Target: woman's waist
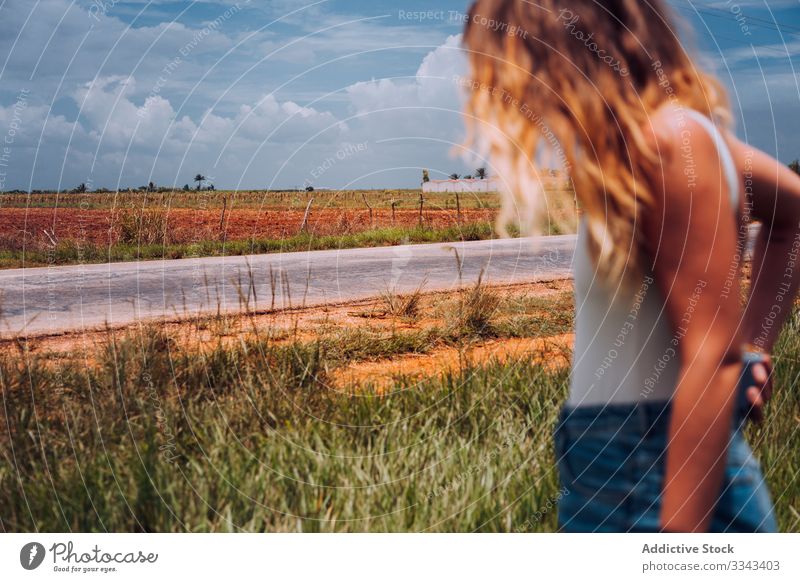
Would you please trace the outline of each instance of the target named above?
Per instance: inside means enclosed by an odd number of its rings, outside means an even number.
[[[671,408],[670,400],[653,400],[631,403],[608,403],[585,405],[575,405],[567,404],[563,406],[559,416],[558,425],[559,429],[568,428],[570,432],[586,435],[591,434],[602,434],[610,436],[623,433],[628,436],[639,438],[654,432],[667,432]]]
[[[575,351],[571,372],[568,403],[574,407],[582,406],[589,407],[609,404],[621,406],[668,401],[674,393],[677,384],[680,368],[677,353],[666,353],[661,356],[648,353],[619,354],[612,349],[605,355]]]
[[[634,402],[609,402],[573,404],[569,401],[562,406],[559,416],[556,431],[609,441],[621,438],[629,439],[633,442],[647,438],[664,436],[668,433],[672,407],[671,396],[664,398],[645,399]],[[739,432],[746,423],[748,415],[748,407],[740,405],[748,388],[748,382],[742,379],[736,387],[736,400],[739,404],[732,409],[732,429]]]
[[[569,402],[574,405],[585,404],[623,403],[627,404],[650,400],[669,400],[675,390],[680,368],[680,356],[674,337],[665,322],[649,317],[633,321],[613,312],[600,321],[595,321],[596,317],[579,318],[572,364]]]

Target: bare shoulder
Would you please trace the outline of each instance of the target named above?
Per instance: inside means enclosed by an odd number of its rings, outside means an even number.
[[[666,149],[671,148],[679,139],[681,131],[683,130],[689,117],[683,109],[667,106],[660,109],[650,116],[650,136],[653,141],[652,144],[661,146]]]
[[[703,192],[705,200],[716,198],[708,195],[715,190],[721,195],[722,169],[714,139],[704,124],[684,109],[669,107],[664,107],[651,116],[649,126],[645,133],[648,144],[655,151],[659,161],[661,188],[656,188],[655,195],[664,197],[672,202],[691,201],[695,192]]]

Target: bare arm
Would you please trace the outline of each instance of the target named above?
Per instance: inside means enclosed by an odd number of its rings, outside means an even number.
[[[744,169],[745,187],[748,200],[752,205],[752,216],[762,223],[756,243],[752,260],[752,283],[746,307],[743,329],[744,340],[767,352],[771,351],[783,325],[791,312],[794,299],[800,286],[800,176],[773,158],[733,138],[732,147],[738,166]]]
[[[726,281],[736,252],[736,232],[735,209],[731,206],[727,187],[712,139],[696,121],[689,121],[684,127],[666,113],[666,119],[656,119],[656,138],[662,159],[662,186],[656,190],[655,208],[645,216],[644,233],[651,246],[654,273],[666,301],[666,311],[673,329],[685,334],[682,339],[674,339],[682,365],[672,405],[661,516],[662,527],[668,531],[702,531],[707,529],[721,486],[733,414],[734,392],[740,365],[740,344],[737,329],[741,316],[739,302],[720,299],[728,288],[738,289],[738,281]],[[688,178],[685,172],[692,164],[695,169],[696,178]]]

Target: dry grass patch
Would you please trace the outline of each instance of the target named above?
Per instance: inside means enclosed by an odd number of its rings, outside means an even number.
[[[481,366],[493,361],[502,364],[510,360],[527,360],[534,364],[540,364],[548,369],[557,370],[569,364],[574,338],[574,334],[564,334],[559,336],[544,338],[519,338],[495,340],[474,343],[463,349],[452,347],[439,348],[428,354],[414,354],[371,361],[354,363],[334,370],[329,377],[332,386],[338,389],[349,387],[374,390],[382,394],[395,385],[414,383],[444,373],[459,374],[466,368]]]

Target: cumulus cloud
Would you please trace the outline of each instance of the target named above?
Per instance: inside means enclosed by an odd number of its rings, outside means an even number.
[[[210,31],[172,22],[132,29],[110,14],[100,14],[96,22],[87,12],[63,0],[42,0],[35,25],[25,24],[25,10],[10,11],[13,17],[0,21],[0,31],[18,30],[17,39],[0,35],[0,47],[10,51],[9,68],[3,76],[22,85],[23,76],[35,71],[34,91],[28,94],[24,116],[15,132],[14,159],[4,187],[70,187],[85,181],[97,187],[133,186],[150,181],[179,185],[199,170],[213,177],[223,187],[297,186],[310,181],[315,169],[342,149],[350,151],[354,144],[371,144],[371,148],[357,147],[358,156],[346,156],[324,177],[328,184],[345,184],[380,169],[395,167],[406,146],[379,143],[400,136],[413,137],[432,136],[451,141],[458,139],[458,94],[451,77],[465,66],[456,35],[424,56],[414,78],[376,80],[343,87],[344,108],[335,113],[324,106],[303,104],[266,92],[250,100],[231,88],[189,79],[194,75],[202,80],[202,55],[224,52],[235,42],[218,27]],[[0,105],[0,128],[9,126],[14,115],[13,104]],[[307,44],[310,56],[321,50],[329,32]],[[51,85],[61,110],[56,112],[47,102],[46,96]],[[343,34],[354,42],[365,26],[359,23]],[[192,100],[209,102],[209,90],[218,97],[203,108],[192,107]],[[368,37],[378,43],[380,34],[372,30]],[[148,58],[142,58],[142,47],[148,47]]]
[[[461,35],[452,35],[442,45],[426,55],[412,80],[383,79],[357,83],[347,88],[347,94],[356,112],[362,114],[384,109],[409,107],[458,109],[463,96],[453,79],[455,75],[463,75],[467,68],[466,60],[461,46]]]
[[[463,139],[463,103],[465,94],[455,79],[467,72],[467,62],[461,46],[461,35],[453,35],[424,57],[413,79],[382,79],[356,83],[346,89],[356,132],[369,135],[375,144],[373,164],[387,173],[387,179],[399,180],[401,175],[416,175],[422,166],[429,168],[433,177],[443,177],[454,171],[463,172],[462,162],[454,159],[452,151]]]

